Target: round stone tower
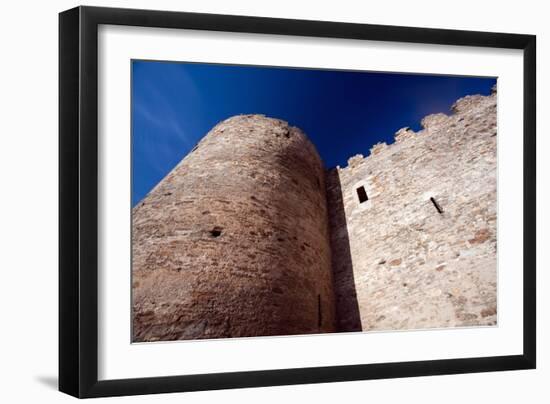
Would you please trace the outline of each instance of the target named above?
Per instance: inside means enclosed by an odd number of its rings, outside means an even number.
[[[242,115],[225,120],[212,129],[192,151],[132,211],[133,285],[133,338],[135,342],[146,341],[320,333],[334,331],[335,316],[323,165],[315,148],[301,131],[282,121],[258,115]]]

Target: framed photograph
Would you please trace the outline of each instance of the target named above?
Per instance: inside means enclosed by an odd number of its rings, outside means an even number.
[[[525,35],[174,12],[80,7],[59,14],[60,145],[59,390],[79,398],[524,369],[536,368],[535,239],[535,36]]]

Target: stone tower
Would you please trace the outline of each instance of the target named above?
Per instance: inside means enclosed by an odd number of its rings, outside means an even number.
[[[257,115],[233,117],[217,125],[201,141],[133,210],[132,262],[133,280],[133,341],[146,341],[270,335],[286,335],[335,331],[335,316],[324,168],[315,148],[301,131],[282,121]]]
[[[497,150],[497,96],[495,91],[491,96],[468,96],[455,102],[452,115],[436,114],[422,119],[423,130],[416,133],[406,128],[397,131],[394,144],[376,144],[367,158],[359,155],[350,159],[347,167],[327,171],[327,185],[338,326],[339,331],[415,329],[497,324],[496,234],[497,230],[497,178],[496,174]]]
[[[388,330],[493,325],[497,323],[497,213],[497,140],[497,91],[489,96],[468,96],[455,102],[452,115],[436,114],[424,118],[418,134],[406,127],[396,132],[394,144],[376,144],[368,157],[357,155],[348,160],[348,167],[325,170],[314,147],[300,130],[284,122],[258,115],[236,116],[218,124],[133,210],[133,341],[144,341],[381,330]]]

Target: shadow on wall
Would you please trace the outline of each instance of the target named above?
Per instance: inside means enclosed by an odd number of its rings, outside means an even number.
[[[343,197],[339,176],[337,170],[332,170],[327,173],[327,201],[328,207],[330,228],[331,256],[333,272],[336,303],[337,332],[351,332],[362,331],[362,327],[360,313],[357,298],[350,247],[350,244],[344,208]]]

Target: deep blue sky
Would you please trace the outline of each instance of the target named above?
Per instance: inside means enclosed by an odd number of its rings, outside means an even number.
[[[488,94],[496,79],[490,78],[460,77],[279,68],[143,61],[132,61],[132,205],[137,204],[193,147],[215,124],[233,115],[256,113],[283,119],[305,131],[317,148],[326,166],[347,165],[347,159],[358,152],[367,156],[372,145],[380,141],[393,143],[393,134],[401,127],[408,126],[415,130],[420,129],[420,120],[430,113],[447,112],[456,99],[469,94]]]

